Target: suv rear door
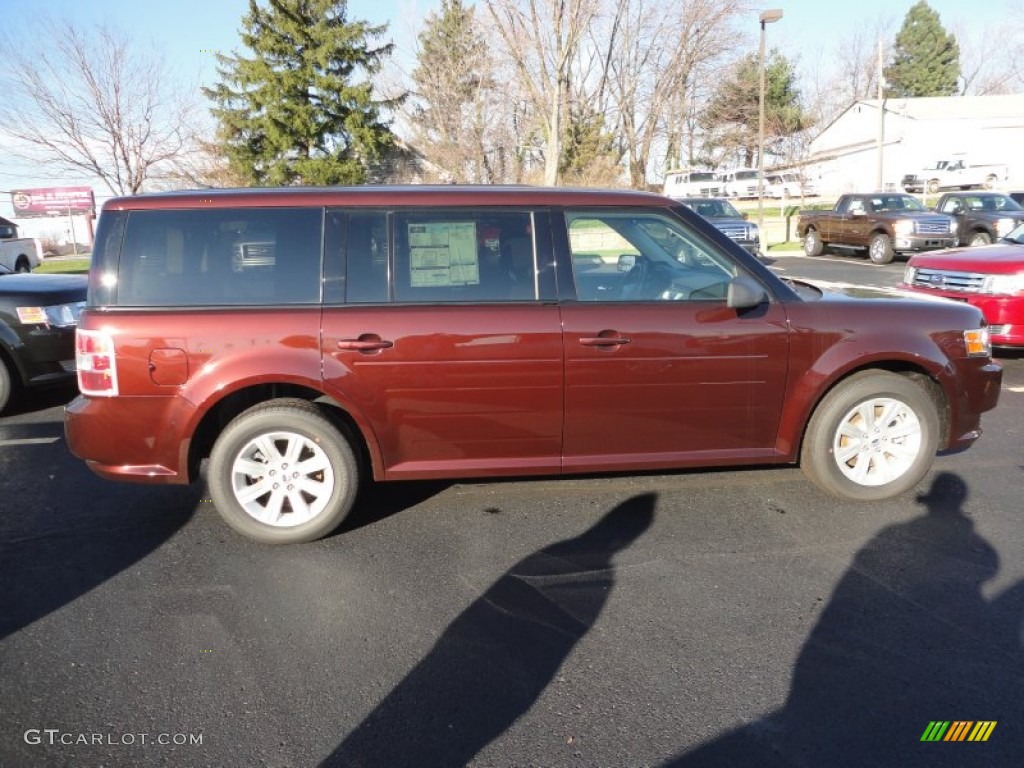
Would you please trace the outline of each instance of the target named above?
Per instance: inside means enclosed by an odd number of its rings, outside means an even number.
[[[562,341],[554,291],[548,215],[521,209],[417,209],[328,211],[325,241],[325,297],[322,344],[324,385],[370,430],[378,449],[376,473],[393,479],[559,472],[562,434]]]

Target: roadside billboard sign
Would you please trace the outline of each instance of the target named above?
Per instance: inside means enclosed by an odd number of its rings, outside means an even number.
[[[56,187],[54,188],[43,188],[15,190],[11,193],[14,216],[24,218],[76,214],[93,214],[95,210],[94,194],[90,187]]]

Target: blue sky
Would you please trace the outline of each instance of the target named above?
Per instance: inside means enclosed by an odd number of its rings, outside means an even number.
[[[81,24],[106,23],[129,34],[138,43],[164,53],[174,74],[189,84],[211,85],[216,76],[212,51],[229,51],[240,46],[238,31],[249,0],[142,0],[133,3],[122,0],[48,0],[44,3],[0,0],[0,14],[6,26],[26,31],[38,28],[37,14],[41,9],[53,19],[70,19]],[[784,18],[769,28],[768,42],[790,57],[798,55],[803,71],[812,73],[828,71],[837,46],[854,29],[874,29],[879,20],[888,20],[894,35],[914,0],[857,0],[853,3],[830,0],[776,0],[760,6],[783,8]],[[399,61],[411,62],[416,32],[424,15],[440,6],[440,0],[350,0],[349,18],[389,24],[389,35],[399,47]],[[1023,0],[997,0],[985,3],[967,3],[962,0],[934,0],[929,4],[939,12],[946,29],[977,33],[1010,18],[1019,18]],[[0,163],[0,188],[56,185],[55,180],[26,178],[31,172],[7,162]],[[26,46],[45,45],[45,34],[24,36],[17,42]],[[750,45],[756,45],[758,10],[750,12]],[[5,212],[4,196],[0,195],[0,216]]]

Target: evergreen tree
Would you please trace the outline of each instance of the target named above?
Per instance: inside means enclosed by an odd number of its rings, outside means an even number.
[[[371,77],[380,71],[383,59],[392,52],[393,44],[374,47],[370,43],[386,30],[386,25],[373,26],[364,21],[347,21],[347,0],[270,0],[266,9],[251,0],[248,13],[242,20],[241,40],[252,56],[217,54],[220,81],[214,89],[203,89],[215,105],[210,110],[219,122],[218,137],[232,170],[252,184],[280,185],[301,184],[324,185],[362,183],[372,165],[381,159],[393,144],[394,137],[380,113],[397,102],[374,100]]]
[[[478,182],[491,181],[484,144],[488,101],[494,97],[496,84],[490,74],[491,66],[486,43],[476,25],[474,7],[465,7],[461,0],[443,0],[440,11],[429,14],[418,37],[419,45],[417,65],[412,75],[417,103],[412,110],[412,121],[417,133],[417,150],[447,174],[447,180]]]
[[[960,71],[959,47],[954,34],[946,32],[941,24],[939,14],[927,5],[926,0],[919,0],[908,12],[900,31],[896,37],[892,63],[885,71],[889,95],[902,98],[913,97],[951,96],[957,94]]]
[[[730,154],[736,153],[744,165],[751,167],[755,164],[759,130],[760,76],[758,55],[752,52],[738,62],[729,78],[723,81],[712,97],[701,118],[701,126],[711,134],[710,141],[711,145]],[[800,104],[793,65],[773,48],[765,59],[765,143],[768,148],[809,126]]]

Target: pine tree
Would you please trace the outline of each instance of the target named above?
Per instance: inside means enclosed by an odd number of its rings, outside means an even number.
[[[760,75],[758,55],[751,53],[739,61],[730,77],[722,82],[710,101],[701,118],[701,126],[713,134],[712,143],[718,147],[739,154],[744,165],[751,167],[756,161],[759,127]],[[765,135],[767,147],[806,128],[808,122],[800,105],[793,65],[774,48],[765,59]]]
[[[231,169],[253,185],[305,185],[356,184],[365,181],[369,170],[393,145],[394,137],[380,113],[396,105],[397,100],[375,100],[371,78],[379,72],[384,58],[392,53],[392,43],[373,48],[371,42],[386,32],[386,25],[373,26],[364,21],[347,21],[347,0],[270,0],[267,9],[250,0],[249,12],[243,17],[241,39],[251,56],[218,54],[219,84],[203,92],[215,103],[211,111],[219,123],[218,137]]]
[[[908,12],[900,31],[896,37],[892,63],[885,71],[889,95],[898,98],[911,97],[951,96],[957,94],[960,71],[959,48],[955,36],[944,29],[939,16],[924,0],[919,0]]]
[[[417,132],[417,148],[434,164],[445,171],[448,180],[478,182],[491,181],[483,143],[486,132],[487,102],[494,97],[495,81],[489,74],[491,67],[486,44],[475,22],[474,6],[465,7],[461,0],[443,0],[440,11],[429,14],[418,37],[419,47],[417,65],[412,75],[417,103],[412,111],[412,121]]]

